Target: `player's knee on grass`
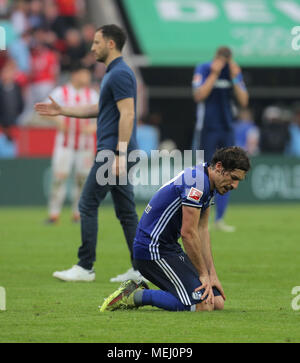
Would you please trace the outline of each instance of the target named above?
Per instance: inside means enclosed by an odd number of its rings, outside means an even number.
[[[214,299],[214,304],[208,303],[207,303],[204,301],[196,305],[196,311],[206,311],[219,310],[223,310],[224,308],[224,300],[222,296],[215,296]]]
[[[196,304],[196,309],[197,313],[199,311],[213,311],[214,309],[214,304],[213,304],[203,301],[203,302]]]
[[[214,299],[214,310],[223,310],[224,308],[224,300],[222,296],[215,296]]]

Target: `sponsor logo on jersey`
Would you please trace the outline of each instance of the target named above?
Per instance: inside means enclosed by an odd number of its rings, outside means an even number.
[[[189,192],[187,198],[189,200],[199,203],[200,200],[203,194],[203,192],[193,187],[192,187]]]

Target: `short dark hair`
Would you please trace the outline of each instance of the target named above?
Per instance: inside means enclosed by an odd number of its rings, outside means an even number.
[[[108,24],[110,25],[106,25],[99,27],[96,31],[96,32],[101,31],[103,36],[104,37],[112,40],[115,42],[117,50],[122,51],[124,45],[127,37],[124,31],[118,26],[114,24]]]
[[[232,52],[230,48],[226,46],[222,46],[220,47],[216,50],[216,54],[217,58],[218,56],[222,56],[228,59],[232,57]]]
[[[245,150],[241,148],[236,146],[226,147],[216,150],[212,158],[210,165],[213,167],[215,166],[217,162],[221,162],[223,167],[227,171],[231,171],[235,169],[240,169],[246,172],[250,171],[251,166],[249,158]]]
[[[73,73],[78,72],[82,70],[87,70],[89,69],[80,62],[75,62],[71,64],[70,68],[70,72]]]

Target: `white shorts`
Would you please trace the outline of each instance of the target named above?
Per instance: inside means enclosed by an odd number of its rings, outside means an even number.
[[[54,174],[64,174],[69,175],[74,167],[75,174],[79,175],[87,176],[93,164],[94,158],[94,150],[76,150],[68,148],[62,146],[55,148],[52,160],[52,166]]]

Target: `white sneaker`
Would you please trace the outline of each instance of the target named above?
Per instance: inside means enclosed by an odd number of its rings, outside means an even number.
[[[235,232],[236,228],[233,226],[227,225],[222,219],[217,221],[216,221],[214,225],[214,228],[217,230],[225,232]]]
[[[135,269],[131,268],[128,270],[123,274],[117,275],[117,276],[110,279],[110,282],[124,282],[128,280],[140,281],[141,280],[145,282],[148,282],[148,280],[144,278],[138,270],[133,270]]]
[[[53,273],[53,277],[57,278],[61,280],[68,281],[76,282],[77,281],[94,281],[95,279],[95,274],[94,270],[89,270],[85,269],[78,265],[74,265],[73,267],[68,270],[61,271],[57,271]]]

